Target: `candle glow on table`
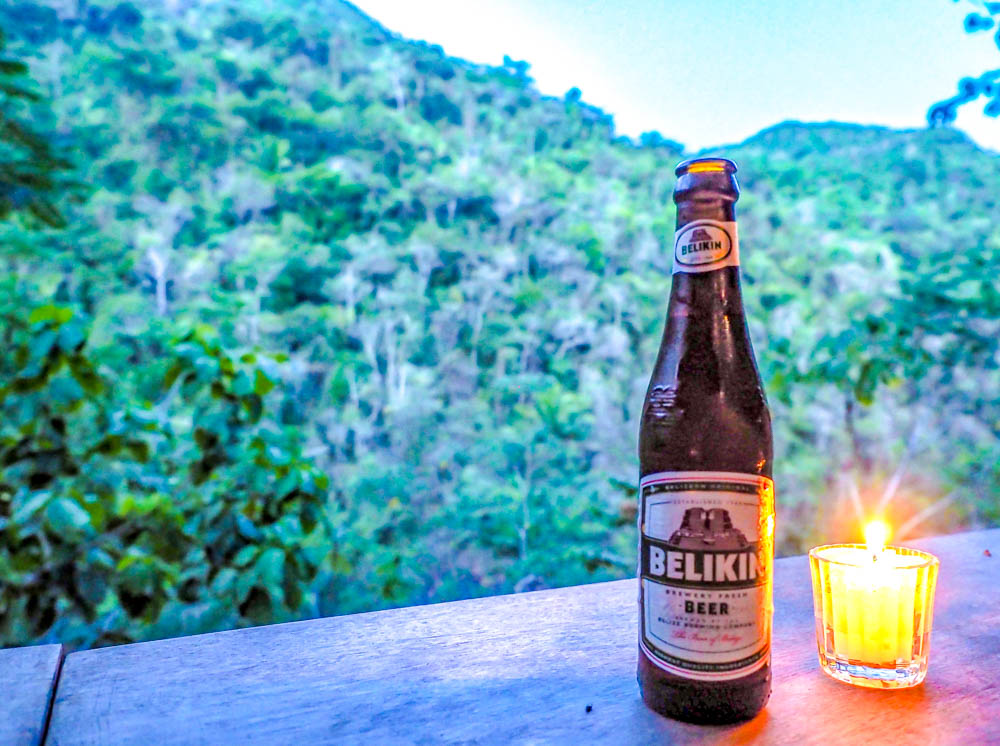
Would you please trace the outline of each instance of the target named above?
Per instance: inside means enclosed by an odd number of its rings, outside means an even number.
[[[915,550],[886,545],[889,529],[885,523],[876,520],[865,527],[866,545],[848,544],[817,547],[810,552],[818,649],[821,666],[826,673],[839,680],[859,685],[880,688],[899,688],[919,684],[926,675],[938,559],[932,555]]]

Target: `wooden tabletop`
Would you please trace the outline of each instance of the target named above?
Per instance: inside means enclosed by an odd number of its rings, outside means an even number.
[[[941,557],[929,674],[922,687],[889,691],[859,689],[830,679],[819,670],[815,648],[810,576],[805,556],[778,560],[775,573],[774,688],[769,707],[751,722],[729,727],[697,727],[659,717],[642,706],[636,683],[636,583],[630,580],[300,622],[80,652],[67,656],[57,691],[47,744],[169,744],[694,743],[822,743],[973,744],[1000,743],[1000,529],[911,542]]]
[[[53,693],[63,658],[63,645],[53,644],[21,648],[0,650],[0,743],[4,746],[35,746],[42,743]]]

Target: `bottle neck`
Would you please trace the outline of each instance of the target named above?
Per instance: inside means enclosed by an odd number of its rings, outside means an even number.
[[[673,274],[665,329],[650,385],[678,392],[679,401],[701,401],[716,397],[719,392],[760,391],[761,387],[744,314],[738,266],[725,266],[706,272],[678,272]],[[717,200],[685,200],[678,203],[678,229],[695,220],[736,221],[732,201]],[[763,402],[763,394],[743,397],[746,401]]]
[[[669,316],[716,315],[743,317],[743,309],[738,266],[730,266],[711,271],[695,273],[679,272],[673,274],[669,304]],[[682,229],[686,225],[696,220],[710,220],[722,222],[736,222],[734,200],[723,195],[703,192],[677,203],[677,230]]]
[[[735,200],[732,196],[704,191],[686,194],[684,199],[677,201],[677,228],[679,229],[690,222],[703,219],[730,222],[736,222],[735,207]]]

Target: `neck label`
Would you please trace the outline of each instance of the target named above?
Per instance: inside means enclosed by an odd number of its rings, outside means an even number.
[[[698,273],[711,271],[730,266],[739,266],[739,246],[736,222],[729,222],[710,220],[695,220],[676,230],[674,244],[673,273]]]

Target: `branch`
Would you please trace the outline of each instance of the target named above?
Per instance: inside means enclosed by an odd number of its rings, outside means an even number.
[[[984,95],[993,97],[983,111],[989,116],[1000,116],[1000,89],[995,92],[994,85],[995,81],[1000,80],[1000,69],[985,72],[978,78],[964,78],[959,81],[956,95],[935,104],[929,109],[927,117],[929,126],[934,127],[944,126],[955,121],[959,107]]]

